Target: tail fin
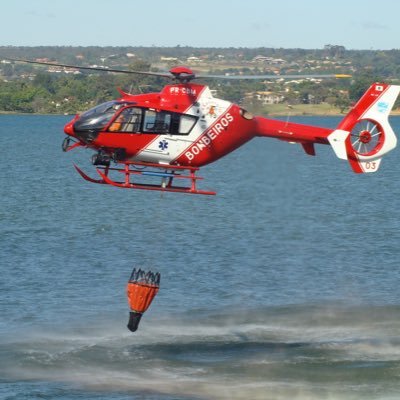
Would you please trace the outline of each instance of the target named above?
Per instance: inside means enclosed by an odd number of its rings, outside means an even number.
[[[329,142],[334,150],[338,158],[344,159],[348,160],[354,172],[359,173],[365,173],[374,172],[378,170],[382,156],[396,147],[397,139],[388,121],[388,117],[399,94],[400,90],[400,86],[378,83],[374,83],[370,87],[352,109],[341,122],[337,128],[328,137]]]

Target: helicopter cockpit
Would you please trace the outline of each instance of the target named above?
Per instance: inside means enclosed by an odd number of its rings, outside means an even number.
[[[129,103],[112,100],[114,101],[109,101],[96,106],[80,115],[78,120],[74,124],[74,131],[77,132],[97,132],[103,130],[108,124],[114,115],[122,108],[131,103]]]
[[[123,102],[114,100],[99,105],[83,113],[74,123],[74,131],[88,137],[89,132],[91,137],[94,138],[95,134],[100,132],[119,133],[138,133],[161,134],[188,135],[193,128],[198,119],[196,116],[167,111],[148,108],[137,107],[135,102]]]

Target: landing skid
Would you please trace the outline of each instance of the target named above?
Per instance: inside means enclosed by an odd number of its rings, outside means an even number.
[[[199,168],[195,167],[164,165],[151,163],[139,162],[122,162],[123,167],[98,166],[96,170],[101,179],[94,179],[90,177],[75,164],[73,165],[82,178],[92,183],[106,184],[122,188],[148,190],[167,192],[172,192],[192,194],[215,195],[216,192],[197,189],[197,181],[204,178],[195,175]],[[137,181],[133,182],[133,174],[139,179],[153,180],[161,177],[161,182],[157,184],[150,182],[149,183]],[[190,186],[177,186],[173,185],[173,181],[177,179],[190,182]],[[120,181],[113,180],[110,176],[110,172],[115,173],[119,173],[124,175],[124,179]]]

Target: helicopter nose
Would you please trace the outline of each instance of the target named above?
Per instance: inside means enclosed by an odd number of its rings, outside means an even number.
[[[70,136],[75,136],[73,126],[73,122],[75,121],[70,121],[72,122],[67,123],[64,128],[65,135],[66,134]]]

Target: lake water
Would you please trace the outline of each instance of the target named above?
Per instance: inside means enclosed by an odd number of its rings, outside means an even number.
[[[1,174],[0,231],[0,399],[121,400],[219,399],[400,399],[400,184],[400,149],[386,155],[377,174],[355,175],[346,162],[336,158],[330,146],[317,146],[317,157],[307,156],[300,147],[270,139],[255,139],[237,151],[200,171],[205,180],[198,187],[217,190],[215,197],[116,189],[83,181],[71,166],[74,161],[91,175],[90,151],[79,149],[66,154],[61,151],[63,126],[70,117],[52,116],[1,116],[0,121]],[[129,312],[124,289],[133,266],[161,272],[161,289],[133,335],[126,327]],[[292,121],[334,127],[340,118],[297,117]],[[400,133],[400,118],[392,118],[392,126]]]

